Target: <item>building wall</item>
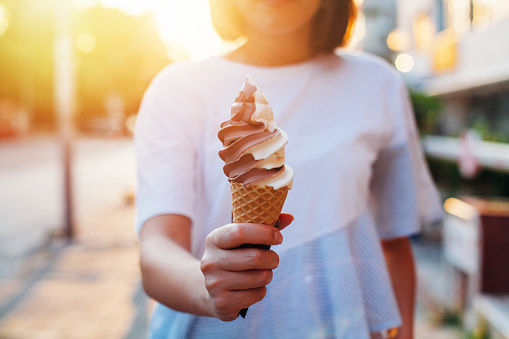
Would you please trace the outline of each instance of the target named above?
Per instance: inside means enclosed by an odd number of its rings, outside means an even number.
[[[503,139],[502,135],[507,134],[509,142],[509,131],[504,126],[509,125],[509,114],[507,102],[509,94],[509,0],[397,0],[397,12],[396,27],[400,34],[407,37],[409,41],[405,49],[398,52],[405,52],[412,56],[415,63],[414,69],[406,76],[413,81],[413,85],[432,95],[438,95],[444,102],[442,130],[445,134],[457,135],[460,131],[469,128],[491,129],[485,135],[493,139]]]
[[[396,28],[410,39],[410,43],[404,51],[416,56],[418,61],[426,57],[430,66],[422,77],[437,77],[444,74],[460,73],[474,69],[481,69],[506,66],[509,62],[509,1],[505,0],[434,0],[415,0],[411,1],[397,0],[397,12]]]
[[[464,35],[459,45],[461,58],[458,61],[458,71],[466,71],[469,69],[482,69],[504,65],[509,63],[509,14],[506,20],[500,20],[484,31],[470,30]]]
[[[388,34],[396,27],[396,0],[364,0],[362,6],[365,23],[365,35],[362,41],[362,49],[380,56],[388,60],[392,59],[392,52],[388,47],[386,41]]]

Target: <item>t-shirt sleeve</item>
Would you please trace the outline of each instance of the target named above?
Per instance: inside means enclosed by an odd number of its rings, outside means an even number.
[[[172,75],[172,69],[166,69],[156,77],[145,93],[137,118],[134,137],[136,153],[137,167],[136,218],[135,227],[138,232],[146,221],[153,217],[164,214],[178,214],[183,215],[193,220],[193,214],[195,201],[196,159],[196,132],[188,101],[177,76]]]
[[[386,89],[386,106],[388,121],[388,136],[374,164],[370,188],[373,215],[375,220],[380,238],[388,239],[406,236],[419,232],[421,225],[438,221],[442,218],[442,206],[438,192],[434,184],[425,160],[420,144],[414,116],[407,89],[400,77],[396,75]]]

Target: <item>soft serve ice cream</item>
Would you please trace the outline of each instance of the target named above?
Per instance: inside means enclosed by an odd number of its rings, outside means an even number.
[[[218,136],[224,147],[218,154],[225,163],[223,169],[230,182],[241,184],[246,187],[253,185],[270,187],[277,191],[283,187],[291,189],[293,181],[293,171],[290,166],[285,165],[285,157],[284,148],[288,141],[288,136],[283,130],[277,127],[274,121],[272,109],[263,93],[249,75],[231,109],[231,118],[222,123]]]

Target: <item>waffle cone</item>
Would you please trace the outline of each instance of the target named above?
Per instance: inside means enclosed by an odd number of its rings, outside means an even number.
[[[230,182],[232,202],[233,223],[241,223],[245,222],[262,224],[275,225],[278,220],[285,200],[288,192],[288,187],[283,187],[276,190],[271,187],[267,186],[251,185],[247,187],[240,183]]]

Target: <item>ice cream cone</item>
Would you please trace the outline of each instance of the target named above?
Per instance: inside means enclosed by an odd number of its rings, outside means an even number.
[[[232,221],[235,223],[241,223],[245,222],[272,225],[277,227],[281,211],[288,192],[289,188],[285,186],[276,190],[269,186],[251,185],[247,187],[240,183],[230,182],[232,203]],[[270,246],[262,245],[245,244],[240,247],[249,247],[270,249]],[[245,318],[248,308],[240,310],[239,315]]]
[[[278,222],[281,211],[288,192],[288,187],[285,186],[276,190],[269,186],[251,185],[247,187],[240,183],[230,182],[232,203],[233,222],[238,223],[246,222],[263,224],[274,225]]]

